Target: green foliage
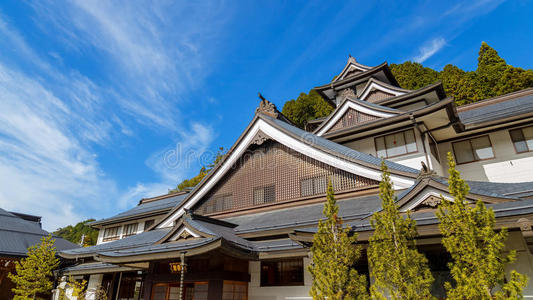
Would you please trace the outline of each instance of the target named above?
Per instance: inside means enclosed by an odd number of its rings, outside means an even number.
[[[179,191],[183,191],[184,189],[193,187],[197,185],[209,172],[215,166],[221,161],[223,160],[227,151],[221,146],[218,150],[212,163],[207,166],[202,167],[197,175],[189,179],[186,179],[179,183],[175,189],[169,190],[169,193],[175,193]]]
[[[372,297],[376,299],[387,299],[386,295],[393,299],[431,299],[430,289],[433,279],[426,257],[417,251],[415,241],[417,235],[415,222],[408,213],[405,218],[401,216],[396,203],[396,198],[388,170],[383,160],[382,162],[382,179],[380,183],[380,197],[382,201],[382,211],[375,213],[371,219],[371,224],[374,229],[374,233],[369,240],[368,256],[371,272],[374,281],[370,289]]]
[[[334,108],[321,97],[315,90],[311,90],[308,94],[302,93],[299,96],[296,100],[290,100],[285,103],[281,112],[298,127],[303,128],[309,120],[327,116],[332,112]]]
[[[14,299],[26,300],[27,299],[36,299],[40,295],[48,295],[53,287],[53,283],[50,279],[53,275],[52,271],[59,266],[59,260],[55,255],[56,253],[54,245],[54,241],[50,235],[41,239],[41,243],[28,248],[28,257],[22,259],[16,263],[16,273],[11,273],[7,276],[12,280],[16,287],[11,290],[15,293]]]
[[[368,294],[366,288],[366,279],[364,275],[359,274],[353,267],[357,260],[360,258],[361,250],[360,246],[353,245],[357,242],[357,234],[350,234],[350,229],[342,227],[342,220],[338,215],[339,208],[335,200],[333,188],[329,181],[327,192],[327,202],[325,203],[323,213],[326,218],[325,220],[320,220],[318,226],[318,232],[314,235],[313,244],[311,248],[312,258],[312,262],[308,269],[313,279],[310,295],[315,299],[326,299],[330,300],[345,299],[368,299]]]
[[[513,299],[522,298],[522,290],[528,280],[526,276],[513,271],[508,281],[505,280],[505,265],[514,261],[516,252],[512,250],[507,256],[504,251],[508,231],[504,228],[497,232],[494,229],[495,217],[492,208],[487,209],[482,201],[477,201],[475,206],[469,205],[466,199],[469,189],[467,183],[461,178],[459,173],[455,168],[455,163],[449,151],[448,155],[449,171],[449,190],[454,199],[453,202],[443,199],[437,213],[440,222],[439,226],[442,236],[442,243],[451,256],[453,262],[449,264],[451,275],[454,280],[454,285],[448,282],[445,285],[449,299]],[[501,290],[494,289],[501,286]]]
[[[439,80],[439,72],[436,71],[419,63],[408,61],[401,64],[391,64],[390,68],[401,87],[413,90],[421,88],[435,82]]]
[[[84,236],[84,241],[83,246],[86,247],[96,245],[97,240],[98,236],[98,230],[94,229],[86,224],[95,221],[95,219],[89,219],[84,221],[80,222],[73,226],[71,225],[61,228],[52,233],[55,235],[65,239],[73,243],[78,244],[81,242],[82,236]]]
[[[69,276],[67,284],[62,288],[59,288],[59,299],[62,300],[70,300],[66,295],[66,290],[68,289],[72,289],[71,295],[77,299],[75,300],[84,300],[86,299],[86,295],[85,290],[87,286],[87,281],[83,279],[83,280],[79,281],[75,280],[72,276]]]
[[[390,68],[402,88],[411,89],[417,89],[441,80],[447,95],[453,97],[458,105],[476,102],[477,101],[523,89],[533,87],[533,70],[526,70],[508,65],[503,58],[501,58],[496,51],[483,41],[478,54],[478,65],[475,71],[466,72],[451,64],[447,65],[439,72],[418,63],[408,61],[401,64],[391,64]]]

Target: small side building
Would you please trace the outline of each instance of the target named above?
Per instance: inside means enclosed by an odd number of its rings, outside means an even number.
[[[15,271],[15,263],[26,256],[28,248],[40,242],[41,238],[49,235],[49,233],[41,228],[41,217],[25,214],[7,211],[0,208],[0,299],[13,299],[12,289],[14,286],[13,282],[9,279],[8,274]],[[57,252],[80,247],[77,245],[58,237],[54,237],[55,242]]]

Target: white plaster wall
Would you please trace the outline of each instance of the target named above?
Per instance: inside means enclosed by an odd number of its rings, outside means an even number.
[[[461,174],[464,179],[480,181],[499,182],[520,182],[533,181],[533,152],[529,152],[517,154],[512,143],[508,130],[501,130],[488,134],[492,144],[495,158],[481,161],[462,164],[457,165],[457,169]],[[439,144],[439,150],[441,157],[443,174],[447,177],[447,152],[452,151],[452,146],[451,142]]]
[[[97,239],[97,244],[106,243],[108,242],[103,242],[103,235],[106,227],[107,228],[118,226],[122,226],[121,227],[119,231],[120,238],[118,239],[123,239],[124,225],[126,225],[131,224],[137,222],[138,224],[136,234],[142,233],[144,231],[145,227],[145,222],[149,220],[155,220],[155,224],[156,223],[163,217],[161,216],[156,216],[158,217],[151,216],[153,217],[149,217],[141,218],[136,220],[132,220],[125,222],[119,222],[104,226],[99,230],[98,241]]]
[[[426,157],[423,144],[422,139],[418,131],[414,129],[417,147],[417,151],[418,152],[390,158],[388,160],[408,166],[418,170],[420,170],[422,161],[427,164]],[[376,156],[377,156],[377,152],[375,146],[374,137],[367,138],[343,144],[345,146],[358,151]],[[437,167],[438,170],[437,173],[439,174],[442,172],[440,166]],[[430,159],[428,167],[432,168],[432,162]],[[429,153],[429,148],[427,144],[426,148]]]
[[[251,278],[248,287],[248,296],[249,300],[297,300],[312,299],[309,294],[312,282],[311,275],[307,269],[310,262],[310,258],[304,257],[304,286],[293,286],[271,287],[260,287],[260,261],[253,261],[249,262],[249,270]]]

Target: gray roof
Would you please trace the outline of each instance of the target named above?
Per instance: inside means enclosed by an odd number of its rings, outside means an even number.
[[[187,224],[191,225],[196,229],[207,234],[225,239],[225,240],[242,247],[249,249],[253,249],[254,247],[252,243],[236,235],[237,234],[232,227],[223,226],[209,222],[203,221],[197,218],[193,215],[194,216],[187,216],[186,218]],[[204,217],[205,220],[210,219]]]
[[[460,109],[458,113],[460,120],[466,125],[472,125],[519,115],[526,113],[533,112],[533,94],[529,94],[518,98],[513,98],[506,101],[495,101],[491,104],[481,105],[465,110]]]
[[[42,238],[49,235],[50,233],[42,229],[39,223],[26,220],[0,208],[0,255],[7,256],[25,256],[29,247],[39,243]],[[79,246],[61,238],[54,236],[55,242],[55,246],[58,251],[75,248],[79,247]]]
[[[304,206],[282,209],[266,212],[228,218],[223,220],[239,225],[234,229],[238,234],[261,231],[286,228],[316,224],[319,220],[323,218],[323,212],[324,202]],[[378,195],[370,195],[368,196],[363,196],[337,201],[339,208],[339,215],[346,220],[350,220],[363,218],[381,208],[381,201]]]
[[[139,204],[133,208],[120,213],[111,217],[96,221],[92,222],[91,225],[95,225],[100,224],[107,223],[111,222],[151,213],[166,213],[166,212],[182,202],[187,196],[187,193],[172,196],[171,197]]]
[[[353,160],[360,161],[380,167],[381,165],[381,158],[376,157],[347,147],[311,133],[305,131],[299,128],[289,124],[281,120],[276,119],[261,113],[261,117],[285,132],[304,142],[315,146],[322,149],[331,154],[345,158],[349,160]],[[420,172],[419,171],[404,165],[386,160],[384,161],[390,170],[395,170],[408,173],[417,174]]]
[[[164,228],[160,229],[157,229],[145,232],[118,240],[97,245],[89,247],[67,250],[61,253],[69,256],[84,257],[92,256],[96,253],[104,251],[108,251],[121,249],[125,249],[140,246],[144,246],[151,245],[159,240],[169,232],[173,228]]]
[[[268,240],[263,241],[259,241],[253,242],[257,250],[263,252],[298,249],[304,248],[303,246],[296,242],[288,238],[284,239]]]
[[[524,193],[528,193],[533,191],[533,182],[509,183],[488,182],[478,181],[466,181],[470,188],[470,192],[474,194],[489,196],[494,197],[514,199],[518,199]],[[438,177],[436,175],[433,179],[443,184],[448,185],[448,179],[444,177]]]

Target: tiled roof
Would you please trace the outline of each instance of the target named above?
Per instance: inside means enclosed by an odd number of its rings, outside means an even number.
[[[245,233],[285,228],[315,224],[323,217],[323,211],[324,203],[318,203],[309,205],[283,209],[267,212],[246,215],[228,218],[223,220],[234,223],[239,224],[234,230],[238,233]],[[339,206],[339,215],[345,219],[357,219],[365,217],[369,214],[378,210],[381,206],[381,202],[378,195],[371,195],[336,201]]]
[[[39,223],[25,220],[0,208],[0,255],[15,256],[25,256],[27,252],[27,248],[39,243],[42,237],[48,236],[50,234],[40,227]],[[77,248],[78,246],[64,239],[54,236],[55,242],[55,246],[58,251],[68,249]]]
[[[360,161],[377,166],[381,166],[381,159],[377,157],[355,150],[303,130],[299,128],[282,121],[263,114],[260,116],[265,119],[275,126],[287,133],[299,139],[322,149],[331,154],[351,160]],[[417,170],[401,164],[386,160],[385,162],[389,169],[415,174],[420,172]]]
[[[517,98],[513,98],[503,101],[496,101],[499,99],[489,100],[485,100],[488,102],[479,102],[472,105],[458,108],[458,114],[461,121],[466,125],[472,125],[519,115],[526,113],[533,112],[533,94],[529,93]]]
[[[172,228],[163,228],[145,232],[118,240],[89,247],[68,250],[66,251],[62,251],[62,253],[69,257],[84,257],[91,256],[95,253],[103,251],[108,251],[121,249],[125,249],[138,246],[144,246],[151,245],[159,240],[169,232]]]
[[[94,225],[116,221],[123,219],[137,216],[150,213],[151,212],[158,212],[165,213],[166,211],[171,209],[179,204],[187,197],[188,193],[184,193],[175,196],[162,199],[139,204],[133,208],[120,213],[111,217],[96,221],[92,222],[91,225]]]

